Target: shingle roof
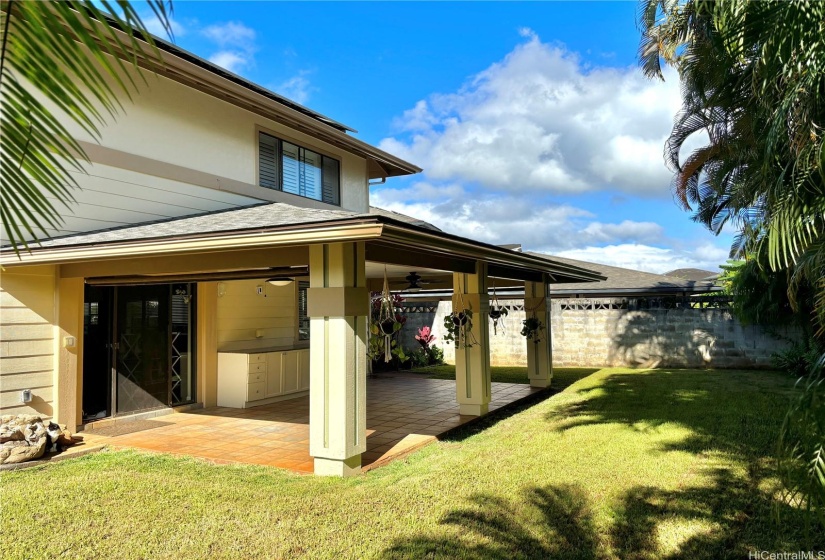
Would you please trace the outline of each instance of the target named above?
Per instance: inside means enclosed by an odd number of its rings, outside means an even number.
[[[681,268],[666,272],[665,275],[682,279],[687,280],[699,281],[715,279],[720,275],[718,273],[706,270],[695,268]]]
[[[370,214],[378,215],[387,217],[413,225],[437,231],[442,231],[441,229],[427,222],[414,217],[393,211],[388,210],[378,207],[370,206],[369,210]]]
[[[684,291],[703,292],[711,291],[716,287],[712,281],[696,281],[658,274],[561,257],[534,252],[527,252],[533,255],[550,259],[559,262],[592,270],[606,276],[607,280],[597,282],[552,284],[550,290],[552,294],[596,293],[663,292],[680,292]]]
[[[369,218],[369,215],[342,210],[338,211],[298,207],[284,203],[266,203],[254,206],[209,212],[192,216],[175,218],[59,237],[41,242],[39,246],[46,248],[124,241],[137,241],[189,235],[228,232],[240,230],[323,222],[360,217]]]

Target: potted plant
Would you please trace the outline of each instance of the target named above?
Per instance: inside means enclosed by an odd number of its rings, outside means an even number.
[[[472,333],[472,318],[473,314],[471,310],[466,308],[459,311],[453,312],[445,316],[444,323],[445,334],[443,338],[447,341],[454,341],[456,348],[463,347],[467,348],[475,345],[475,339]]]
[[[523,322],[523,327],[520,334],[526,337],[527,340],[532,340],[536,344],[540,342],[539,334],[544,328],[544,324],[537,317],[527,317]]]
[[[489,316],[492,321],[494,330],[494,335],[497,334],[499,324],[504,318],[508,316],[509,312],[505,306],[497,305],[491,305],[489,313]]]

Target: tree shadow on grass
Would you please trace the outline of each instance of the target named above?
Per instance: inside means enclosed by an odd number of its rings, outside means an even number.
[[[688,429],[691,434],[677,442],[666,445],[664,450],[678,450],[700,453],[716,450],[732,454],[741,459],[772,457],[777,435],[792,395],[793,381],[773,372],[753,372],[729,370],[661,370],[611,373],[596,386],[580,389],[574,397],[555,406],[545,416],[560,432],[583,426],[606,424],[623,424],[639,431],[653,431],[664,425],[678,425]]]
[[[562,391],[576,382],[601,370],[593,368],[566,368],[563,373],[555,374],[551,385],[547,390],[536,393],[493,411],[470,422],[453,429],[439,436],[439,440],[457,442],[484,431],[502,421],[523,411],[528,409]]]
[[[422,536],[399,540],[384,552],[381,557],[390,560],[406,558],[480,558],[496,560],[509,560],[526,558],[589,560],[599,558],[596,532],[586,496],[580,488],[570,485],[530,489],[516,502],[487,494],[479,494],[472,496],[468,507],[451,511],[442,517],[440,524],[450,536]]]
[[[734,558],[745,556],[749,550],[778,550],[780,546],[802,547],[810,544],[801,528],[804,524],[800,511],[778,501],[768,489],[776,489],[774,452],[777,435],[791,396],[793,381],[777,373],[737,371],[656,370],[652,371],[612,373],[593,386],[583,388],[557,404],[545,417],[559,432],[590,426],[617,424],[642,433],[681,428],[682,437],[668,438],[659,445],[662,452],[676,451],[714,458],[713,462],[696,463],[714,481],[711,485],[670,492],[647,488],[636,488],[623,499],[626,519],[615,524],[613,540],[621,558],[652,558],[650,529],[660,519],[676,515],[726,527],[727,536],[698,534],[679,546],[680,554],[673,557],[691,557],[691,551],[715,551],[707,557]],[[814,543],[825,549],[825,535],[813,535]],[[776,512],[783,521],[780,527],[775,521]],[[725,552],[736,549],[736,555]]]
[[[531,488],[513,499],[487,494],[478,494],[471,497],[467,506],[450,511],[441,518],[439,528],[431,534],[399,539],[380,555],[384,560],[460,558],[503,560],[526,559],[621,560],[719,560],[747,558],[750,552],[765,550],[800,550],[803,545],[792,535],[783,534],[769,522],[773,504],[770,494],[754,486],[754,480],[743,480],[726,469],[717,469],[708,484],[672,490],[645,486],[630,487],[612,506],[613,515],[605,516],[607,526],[600,530],[596,525],[590,499],[581,487],[574,485],[553,485]],[[797,512],[786,506],[781,515],[797,516]],[[813,543],[822,548],[825,543]]]

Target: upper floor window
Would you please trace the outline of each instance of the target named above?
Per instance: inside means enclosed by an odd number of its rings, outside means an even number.
[[[261,132],[259,136],[259,184],[263,187],[275,189],[335,205],[340,205],[340,161]]]

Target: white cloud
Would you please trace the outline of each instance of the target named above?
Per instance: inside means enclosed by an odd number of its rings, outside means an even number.
[[[275,87],[274,91],[298,103],[303,104],[308,101],[311,91],[315,90],[307,77],[310,72],[305,69],[296,75]]]
[[[662,154],[664,142],[680,104],[678,81],[673,75],[665,83],[647,80],[638,69],[585,68],[574,53],[542,42],[532,30],[524,28],[519,33],[527,39],[503,59],[473,77],[456,93],[431,95],[408,110],[395,122],[400,134],[382,141],[381,148],[423,166],[429,179],[477,183],[487,189],[500,192],[529,190],[556,193],[575,193],[610,188],[634,194],[668,196],[671,174],[665,167]]]
[[[521,243],[528,250],[560,251],[604,243],[619,243],[640,241],[653,243],[663,238],[663,228],[656,223],[625,220],[618,223],[602,223],[588,210],[565,204],[538,203],[527,196],[493,196],[477,197],[455,184],[439,186],[426,182],[420,182],[404,189],[382,189],[371,192],[371,204],[425,220],[448,232],[493,244]]]
[[[727,257],[727,250],[709,245],[703,246],[691,251],[682,251],[670,248],[663,248],[643,244],[634,243],[630,244],[609,245],[602,247],[587,247],[580,249],[555,252],[557,256],[656,273],[662,273],[679,268],[698,268],[713,271],[717,271],[720,264],[724,263]]]
[[[253,66],[255,61],[254,57],[257,50],[255,30],[236,20],[210,25],[200,30],[201,34],[218,46],[219,50],[208,57],[210,61],[234,73],[238,73],[247,68]]]
[[[252,61],[250,56],[245,53],[236,51],[218,51],[209,57],[209,61],[233,73],[237,73],[244,68],[250,65]]]
[[[168,22],[174,36],[170,38],[168,32],[155,13],[141,14],[141,19],[149,32],[166,40],[179,38],[186,35],[188,31],[188,27],[184,25],[176,19],[169,17]]]
[[[210,25],[202,29],[201,33],[209,39],[220,46],[228,46],[238,48],[249,48],[253,47],[256,39],[256,34],[255,30],[238,21],[231,21],[222,23]]]

